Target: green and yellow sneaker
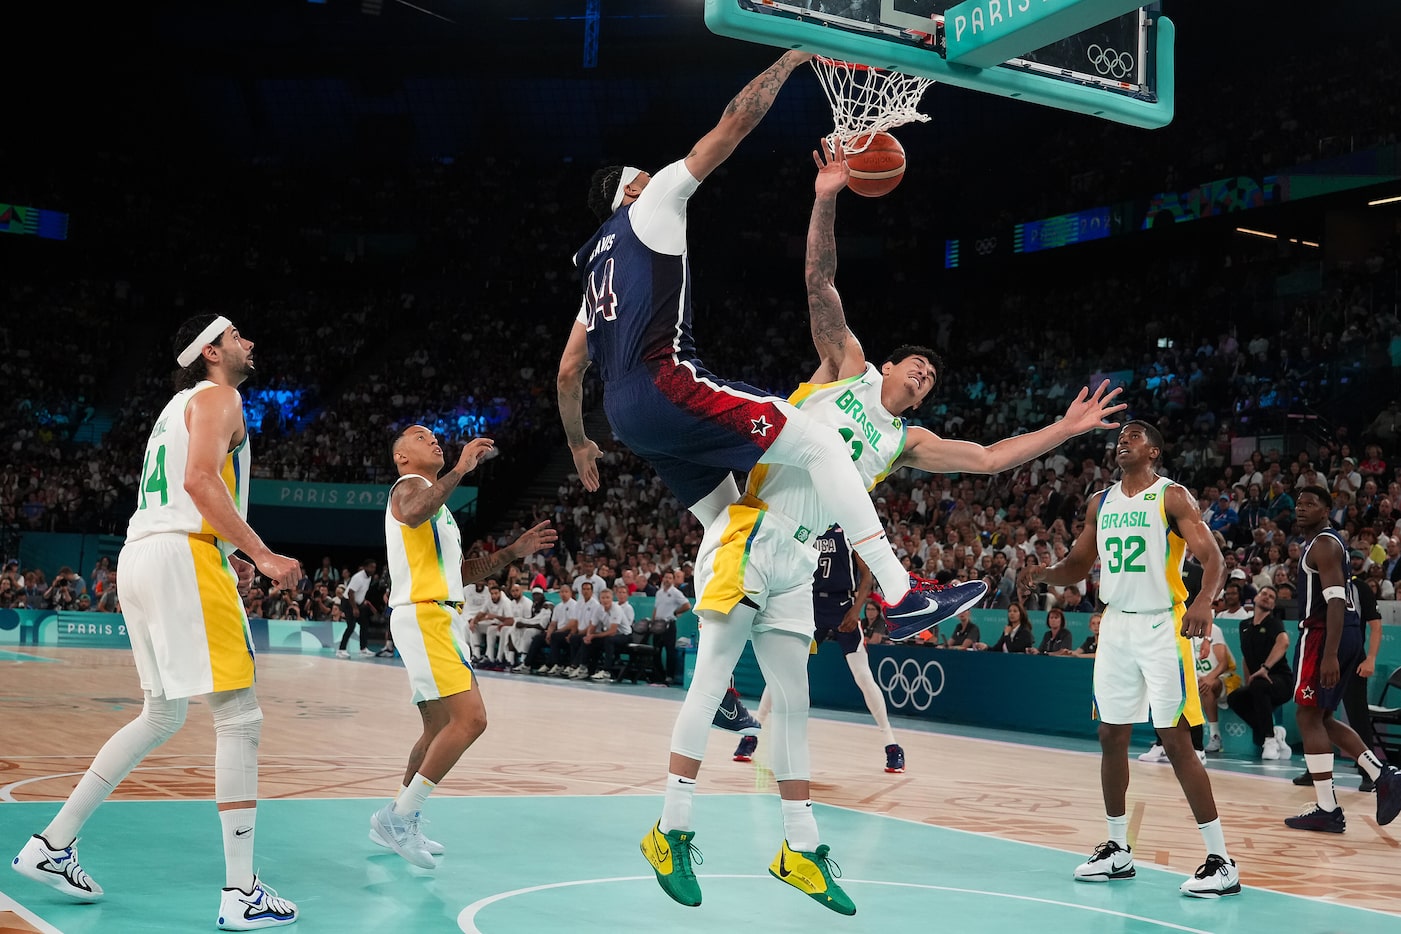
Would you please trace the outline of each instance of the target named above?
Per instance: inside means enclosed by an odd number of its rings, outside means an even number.
[[[692,861],[700,865],[703,861],[702,855],[693,842],[695,832],[678,830],[662,833],[657,823],[639,843],[642,853],[654,870],[661,888],[674,900],[683,905],[694,907],[701,905],[701,891],[692,866]]]
[[[828,845],[819,845],[815,852],[805,852],[792,850],[785,839],[778,855],[769,867],[770,874],[805,893],[825,907],[844,915],[853,915],[857,912],[854,904],[833,878],[833,871],[840,878],[840,867],[828,857],[829,849]]]

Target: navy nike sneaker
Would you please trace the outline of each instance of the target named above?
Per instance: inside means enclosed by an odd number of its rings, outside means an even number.
[[[988,592],[988,584],[983,580],[949,584],[942,584],[912,576],[912,589],[898,604],[885,604],[885,613],[888,623],[888,635],[891,640],[897,642],[914,637],[980,603]]]
[[[714,715],[712,723],[713,727],[746,736],[756,736],[761,732],[762,726],[745,708],[741,702],[737,690],[729,687]]]

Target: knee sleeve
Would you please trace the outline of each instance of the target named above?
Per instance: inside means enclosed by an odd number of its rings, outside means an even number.
[[[725,617],[703,610],[702,619],[704,630],[698,644],[697,660],[691,683],[673,729],[671,752],[696,760],[703,760],[713,718],[722,698],[729,687],[734,668],[750,635],[755,610],[741,605]]]
[[[689,508],[691,512],[703,526],[707,527],[724,512],[728,506],[738,501],[740,495],[733,474],[727,474],[724,480],[717,485],[715,489]]]
[[[94,759],[90,770],[113,786],[120,783],[149,753],[173,736],[185,722],[188,705],[187,698],[175,700],[154,697],[146,691],[142,711],[138,716],[110,738]]]
[[[263,717],[252,687],[209,695],[216,736],[215,779],[215,799],[219,804],[257,800],[257,755]]]
[[[766,681],[766,692],[772,696],[772,712],[764,722],[764,732],[774,776],[777,781],[809,780],[811,770],[807,734],[809,703],[807,668],[810,641],[807,637],[788,632],[771,630],[754,634],[753,639],[756,657]]]

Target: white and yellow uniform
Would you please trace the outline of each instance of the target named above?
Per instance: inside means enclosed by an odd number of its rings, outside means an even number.
[[[817,564],[816,539],[835,522],[818,495],[810,473],[796,466],[760,463],[751,470],[744,496],[708,528],[699,550],[696,576],[697,610],[727,614],[745,597],[761,608],[753,629],[782,629],[811,637],[813,630],[812,580]],[[851,447],[853,461],[868,491],[888,475],[905,447],[906,421],[887,412],[881,402],[882,375],[876,365],[868,363],[865,371],[854,377],[826,384],[803,383],[788,400],[816,420],[837,430]]]
[[[392,504],[386,507],[385,528],[391,587],[388,603],[391,607],[390,630],[408,673],[415,703],[437,699],[470,690],[473,686],[473,675],[467,655],[452,631],[464,598],[461,571],[461,533],[446,505],[414,529],[393,517]],[[394,486],[409,480],[431,485],[433,481],[419,475],[401,475]]]
[[[194,395],[217,384],[206,380],[176,394],[159,414],[149,437],[138,486],[138,506],[129,523],[126,541],[119,557],[123,609],[142,689],[169,700],[249,687],[254,683],[254,654],[250,629],[237,588],[237,576],[226,558],[236,550],[206,522],[184,486],[190,443],[185,410]],[[250,455],[247,432],[242,443],[227,454],[219,474],[242,517],[247,513]]]
[[[1169,728],[1185,716],[1191,726],[1204,722],[1195,677],[1195,659],[1191,641],[1180,635],[1187,593],[1180,574],[1187,544],[1168,522],[1164,497],[1172,482],[1162,477],[1136,496],[1127,496],[1118,482],[1100,495],[1096,533],[1101,566],[1100,594],[1107,607],[1103,616],[1093,674],[1095,712],[1099,719],[1112,725],[1147,721],[1150,710],[1154,727]]]

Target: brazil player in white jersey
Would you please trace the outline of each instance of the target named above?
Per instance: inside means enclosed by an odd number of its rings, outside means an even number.
[[[1224,560],[1189,491],[1155,472],[1165,445],[1156,427],[1134,419],[1122,427],[1115,451],[1123,479],[1089,500],[1084,531],[1063,560],[1047,568],[1031,568],[1022,576],[1023,587],[1039,583],[1066,585],[1085,579],[1097,559],[1101,563],[1100,595],[1105,604],[1093,676],[1094,702],[1102,751],[1101,781],[1110,838],[1073,872],[1076,881],[1101,882],[1129,879],[1136,874],[1127,834],[1128,751],[1133,725],[1150,716],[1202,833],[1208,854],[1202,865],[1180,887],[1183,895],[1208,899],[1241,892],[1236,863],[1229,857],[1208,774],[1193,747],[1190,728],[1203,724],[1201,701],[1193,673],[1195,661],[1190,639],[1204,637],[1212,626],[1212,598],[1221,585]],[[1201,589],[1190,605],[1180,571],[1188,548],[1204,567]]]
[[[558,534],[544,521],[521,535],[516,541],[486,557],[462,561],[461,533],[445,503],[462,479],[494,447],[490,439],[478,438],[465,444],[454,467],[439,477],[445,463],[443,451],[431,429],[413,424],[396,435],[390,450],[400,477],[392,486],[385,517],[386,544],[392,584],[390,629],[408,675],[413,699],[421,714],[422,733],[412,749],[399,794],[370,818],[370,839],[421,868],[434,868],[444,846],[422,835],[420,813],[426,799],[487,726],[486,711],[466,649],[452,631],[464,600],[464,581],[476,582],[554,542]]]
[[[215,799],[222,826],[226,873],[217,922],[225,930],[249,930],[295,923],[298,909],[254,876],[253,847],[257,797],[257,755],[263,715],[255,695],[252,640],[240,595],[251,583],[255,566],[278,587],[294,585],[302,575],[298,560],[272,552],[246,522],[250,447],[238,387],[254,372],[253,347],[225,317],[205,314],[186,320],[175,336],[176,394],[156,419],[147,445],[138,488],[138,501],[118,563],[122,577],[122,605],[144,698],[141,714],[107,740],[56,817],[12,860],[12,868],[78,901],[96,901],[104,891],[77,863],[75,844],[82,827],[113,788],[184,723],[190,697],[204,696],[215,726]],[[154,860],[153,871],[175,870]],[[234,555],[241,550],[252,563]]]
[[[683,905],[700,905],[701,893],[689,860],[695,834],[691,822],[692,800],[711,721],[746,642],[751,641],[773,703],[765,725],[774,775],[779,788],[785,836],[769,872],[835,912],[853,914],[856,907],[830,877],[828,845],[821,844],[810,800],[807,663],[814,626],[812,583],[817,564],[816,540],[836,520],[807,470],[788,464],[759,463],[750,470],[745,493],[708,526],[697,557],[696,609],[703,625],[692,682],[674,727],[663,815],[641,844],[665,892]],[[907,426],[900,414],[921,404],[935,385],[937,356],[927,349],[908,345],[894,351],[881,367],[868,363],[859,342],[847,327],[841,300],[832,281],[835,270],[834,203],[850,174],[840,148],[828,160],[818,159],[817,195],[808,237],[807,277],[812,336],[821,361],[813,377],[790,397],[790,403],[844,439],[861,482],[868,490],[895,469],[906,465],[932,471],[996,472],[1026,461],[1085,431],[1114,426],[1105,419],[1122,409],[1105,382],[1093,395],[1083,389],[1060,423],[989,446],[943,439],[922,428]],[[951,588],[948,609],[955,614],[987,593],[985,582]],[[907,637],[932,627],[936,622],[925,619],[894,630]]]

